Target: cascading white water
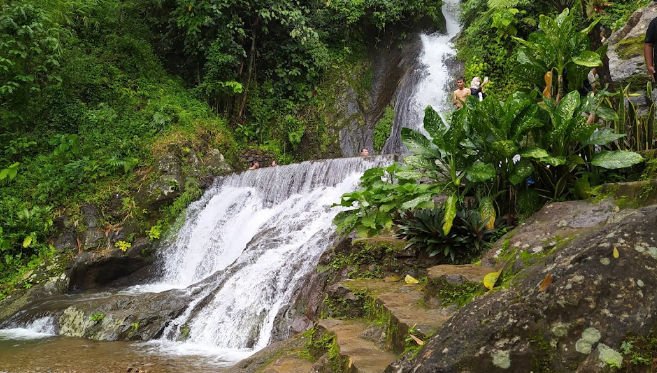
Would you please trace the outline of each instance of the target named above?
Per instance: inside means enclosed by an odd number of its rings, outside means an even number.
[[[412,99],[412,111],[416,114],[407,121],[408,126],[415,129],[423,130],[424,109],[430,104],[437,112],[445,112],[453,110],[452,99],[452,92],[455,87],[455,82],[449,71],[446,60],[457,55],[452,40],[461,29],[458,19],[460,0],[445,0],[442,9],[446,22],[446,33],[422,34],[421,37],[423,52],[420,57],[420,62],[424,70],[423,76],[416,86]]]
[[[202,288],[200,292],[184,313],[170,324],[164,334],[165,340],[160,341],[170,353],[210,352],[221,355],[223,360],[238,360],[270,343],[275,318],[279,311],[292,300],[298,281],[312,270],[334,236],[332,220],[339,210],[330,206],[339,201],[341,195],[356,188],[360,177],[366,169],[391,163],[392,157],[336,159],[254,170],[220,179],[203,197],[188,208],[186,222],[168,248],[163,250],[163,276],[160,283],[132,289],[126,292],[153,291],[175,288]],[[186,342],[173,342],[185,335]]]
[[[22,340],[46,338],[54,336],[56,327],[54,317],[50,316],[42,317],[23,325],[14,325],[10,328],[0,329],[0,340],[5,339]]]
[[[452,40],[460,30],[458,19],[460,7],[460,0],[445,0],[442,7],[442,11],[446,21],[446,31],[432,34],[421,34],[420,38],[422,51],[415,60],[409,61],[410,69],[402,81],[395,98],[395,117],[391,134],[384,146],[382,152],[387,153],[405,154],[407,151],[401,140],[401,128],[411,128],[426,133],[423,128],[424,110],[429,104],[440,113],[453,111],[452,98],[452,91],[456,88],[454,73],[456,52]]]

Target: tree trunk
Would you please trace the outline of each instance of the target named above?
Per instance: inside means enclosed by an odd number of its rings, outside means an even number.
[[[259,16],[254,23],[252,27],[252,41],[250,50],[249,55],[249,59],[247,69],[247,75],[244,86],[244,90],[240,101],[238,114],[237,119],[239,123],[243,123],[243,117],[249,90],[253,74],[255,57],[256,33],[256,28],[259,22]]]

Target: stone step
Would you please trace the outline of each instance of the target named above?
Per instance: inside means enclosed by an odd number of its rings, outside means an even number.
[[[422,338],[434,334],[451,316],[453,310],[437,307],[430,307],[424,301],[424,295],[422,285],[418,284],[407,284],[402,281],[391,281],[367,279],[357,279],[355,280],[346,280],[342,284],[354,292],[365,292],[382,306],[393,316],[393,321],[396,321],[401,340],[395,344],[403,350],[403,346],[399,346],[400,342],[404,342],[409,329],[414,328],[416,336]],[[393,349],[398,352],[398,348]]]
[[[362,337],[368,328],[365,322],[358,320],[348,320],[324,319],[319,322],[319,326],[334,334],[340,350],[340,357],[345,360],[345,364],[344,371],[352,373],[383,373],[386,368],[396,359],[396,355],[380,347],[374,342],[368,339]]]
[[[264,373],[308,373],[312,371],[313,364],[309,361],[296,356],[282,356],[277,359],[268,365],[265,369],[260,372]]]
[[[428,269],[428,278],[431,280],[438,280],[443,279],[450,283],[459,284],[467,282],[478,283],[482,283],[485,276],[489,273],[495,272],[500,268],[484,267],[477,265],[438,265]]]

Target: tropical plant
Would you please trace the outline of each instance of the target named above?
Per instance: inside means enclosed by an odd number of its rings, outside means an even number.
[[[648,81],[646,89],[646,102],[649,107],[648,112],[642,115],[640,114],[637,104],[631,100],[632,96],[638,96],[629,92],[630,88],[630,83],[619,92],[619,99],[616,120],[610,121],[615,133],[628,135],[616,144],[621,149],[635,150],[638,151],[651,149],[655,147],[654,130],[655,118],[655,106],[652,91],[652,84]],[[612,103],[607,99],[608,105]]]
[[[590,50],[589,32],[594,28],[598,21],[594,21],[581,31],[577,29],[578,24],[574,19],[574,13],[567,8],[554,19],[545,15],[539,15],[539,27],[542,32],[534,32],[529,35],[528,39],[514,38],[520,45],[517,56],[519,66],[517,73],[525,79],[538,86],[546,86],[545,77],[548,72],[552,73],[552,82],[556,82],[557,87],[556,92],[551,92],[551,96],[563,97],[567,92],[579,89],[591,68],[602,65],[601,57],[606,53],[606,44],[595,52]],[[564,85],[565,80],[568,84]]]
[[[643,161],[642,157],[637,153],[619,150],[614,151],[604,150],[604,146],[625,136],[621,134],[616,134],[610,129],[587,123],[587,113],[594,113],[605,119],[614,120],[616,116],[612,109],[603,105],[603,98],[608,95],[604,91],[593,97],[589,96],[582,100],[578,92],[574,91],[568,94],[559,102],[553,98],[543,97],[544,102],[540,107],[546,111],[550,119],[541,134],[533,134],[537,147],[528,147],[519,154],[524,158],[531,159],[538,173],[540,184],[537,188],[543,188],[544,196],[548,198],[555,199],[562,197],[576,181],[578,172],[592,170],[592,165],[606,169],[615,169],[628,167]],[[595,146],[602,150],[597,152]]]
[[[473,209],[460,208],[456,215],[450,232],[446,233],[442,229],[444,217],[446,211],[444,207],[433,207],[435,208],[410,210],[401,214],[397,222],[398,230],[397,236],[408,241],[407,247],[414,247],[428,251],[431,256],[441,254],[453,262],[459,262],[478,254],[496,238],[497,229],[490,229],[486,228],[487,218],[482,218],[478,211]]]
[[[332,223],[338,226],[338,231],[344,234],[348,233],[355,229],[359,235],[366,237],[374,235],[392,227],[394,218],[402,211],[417,208],[426,208],[435,206],[432,197],[440,192],[440,187],[436,184],[425,183],[419,185],[416,180],[422,176],[411,167],[394,164],[383,168],[373,168],[366,171],[361,178],[360,186],[364,189],[342,195],[340,203],[334,204],[333,207],[339,206],[350,208],[337,214]]]

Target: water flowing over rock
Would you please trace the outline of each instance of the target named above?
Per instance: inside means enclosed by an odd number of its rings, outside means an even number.
[[[421,34],[419,38],[418,53],[405,56],[403,63],[409,66],[402,78],[394,100],[395,104],[395,118],[391,134],[383,148],[382,153],[386,154],[390,153],[403,154],[407,152],[401,141],[401,128],[406,127],[422,131],[423,125],[424,111],[427,105],[430,105],[439,112],[451,111],[453,107],[451,100],[451,92],[454,86],[453,77],[458,75],[463,66],[455,60],[456,52],[451,40],[459,33],[458,15],[460,3],[458,0],[449,0],[444,2],[442,9],[446,20],[446,29],[431,35]]]
[[[360,175],[365,169],[390,162],[392,158],[352,158],[348,159],[311,162],[250,171],[220,179],[202,199],[190,205],[186,222],[179,234],[163,253],[164,269],[160,286],[185,287],[202,280],[202,294],[193,301],[185,312],[165,330],[165,338],[177,340],[184,334],[188,343],[239,349],[260,349],[270,342],[274,320],[280,309],[291,301],[301,279],[310,272],[323,252],[334,241],[331,221],[337,210],[329,207],[340,199],[341,194],[355,187]]]
[[[236,361],[268,345],[272,340],[286,337],[281,335],[273,337],[275,319],[296,296],[300,283],[316,265],[321,255],[334,241],[333,218],[340,210],[332,207],[344,192],[353,191],[365,169],[390,164],[395,158],[390,156],[326,160],[253,170],[216,179],[201,199],[190,205],[180,232],[161,241],[157,263],[161,270],[155,282],[135,286],[121,290],[30,299],[21,311],[2,323],[0,327],[23,327],[37,318],[47,315],[54,319],[57,334],[103,340],[149,340],[159,337],[163,349],[203,351],[210,349],[227,361]],[[103,270],[112,269],[112,263],[128,258],[140,251],[138,246],[135,252],[79,255],[78,271],[71,272],[70,287],[87,288],[106,283]],[[285,322],[275,327],[286,329]]]

